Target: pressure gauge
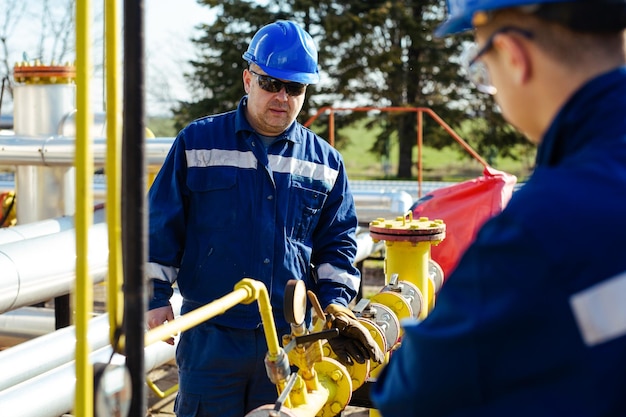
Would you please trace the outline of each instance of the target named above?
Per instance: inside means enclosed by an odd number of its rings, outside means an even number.
[[[304,322],[307,308],[307,301],[306,286],[304,282],[300,280],[289,280],[286,285],[284,300],[284,313],[286,321],[291,324],[300,325]]]

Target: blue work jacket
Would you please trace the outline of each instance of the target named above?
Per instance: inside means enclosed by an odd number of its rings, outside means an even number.
[[[531,178],[512,198],[503,212],[486,223],[440,291],[433,312],[421,323],[406,323],[401,347],[394,353],[371,390],[371,399],[384,417],[434,416],[497,417],[626,416],[626,68],[620,68],[591,80],[570,98],[557,115],[538,148],[536,168]]]
[[[307,287],[317,293],[323,307],[331,303],[346,305],[357,293],[360,281],[359,271],[353,265],[356,248],[355,233],[358,221],[342,158],[336,149],[296,121],[267,148],[244,117],[247,98],[243,97],[236,111],[200,118],[181,130],[149,192],[149,262],[146,273],[155,285],[149,308],[166,306],[172,293],[171,285],[176,281],[183,298],[182,314],[232,292],[236,283],[246,277],[261,281],[268,289],[277,326],[284,329],[283,295],[286,283],[291,279],[304,280]],[[257,302],[247,305],[238,305],[213,319],[213,323],[240,329],[252,329],[261,325]],[[313,279],[311,264],[316,268],[317,281]]]

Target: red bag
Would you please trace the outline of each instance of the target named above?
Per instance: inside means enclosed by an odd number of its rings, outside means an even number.
[[[432,219],[442,219],[446,225],[446,237],[440,244],[431,248],[431,257],[443,268],[445,278],[453,271],[464,252],[474,239],[479,229],[488,219],[502,211],[510,199],[517,179],[514,175],[499,171],[489,166],[485,166],[483,176],[432,191],[421,198],[411,207],[414,218],[425,217]]]

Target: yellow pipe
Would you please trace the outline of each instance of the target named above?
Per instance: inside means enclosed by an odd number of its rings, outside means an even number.
[[[93,153],[89,134],[91,121],[93,117],[90,105],[91,45],[90,23],[91,19],[91,5],[89,0],[76,2],[76,101],[77,105],[76,126],[76,147],[75,154],[76,176],[76,210],[75,218],[76,240],[76,344],[75,354],[76,380],[75,405],[74,414],[78,417],[93,416],[93,367],[89,360],[90,347],[88,337],[88,325],[93,303],[93,284],[89,275],[88,254],[88,238],[89,228],[93,222]]]
[[[271,359],[276,359],[281,351],[279,343],[268,292],[266,286],[261,282],[246,278],[236,284],[235,288],[247,288],[251,295],[247,301],[244,301],[244,304],[249,304],[255,300],[258,300],[259,310],[264,328],[264,332],[268,348],[268,357]]]
[[[145,335],[144,342],[146,346],[170,338],[171,336],[195,326],[211,318],[223,313],[230,308],[246,300],[250,297],[250,291],[246,288],[240,288],[214,301],[188,313],[182,315],[175,319],[150,330]]]
[[[176,384],[165,391],[162,391],[153,381],[148,378],[147,377],[146,382],[148,386],[155,394],[158,397],[162,399],[178,391],[179,386],[180,385]]]
[[[107,285],[107,310],[109,317],[109,323],[110,343],[117,352],[121,353],[115,343],[115,334],[122,325],[123,315],[123,301],[122,284],[123,280],[121,234],[121,117],[121,90],[119,81],[120,61],[120,48],[119,37],[120,29],[118,0],[105,0],[105,35],[106,113],[106,133],[107,137],[106,160],[106,179],[107,183],[106,206],[109,251]]]
[[[430,254],[431,242],[385,241],[386,253],[384,264],[385,268],[385,276],[386,284],[389,284],[390,276],[397,273],[402,281],[407,281],[415,285],[420,291],[423,296],[428,308],[422,308],[419,315],[419,319],[424,319],[432,308],[432,304],[434,299],[433,288],[429,286],[428,269]]]

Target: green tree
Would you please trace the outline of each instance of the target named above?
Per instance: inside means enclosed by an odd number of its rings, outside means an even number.
[[[233,108],[242,96],[241,73],[244,64],[241,55],[256,30],[265,24],[278,19],[295,19],[314,37],[319,47],[319,64],[324,75],[321,84],[309,87],[302,116],[307,116],[310,109],[341,102],[364,106],[429,107],[453,127],[458,128],[469,118],[481,118],[487,121],[485,129],[481,124],[464,128],[472,135],[472,142],[487,150],[497,149],[503,155],[513,145],[524,139],[505,123],[489,97],[476,94],[460,71],[458,56],[469,37],[436,39],[432,34],[436,27],[444,19],[444,0],[344,0],[298,0],[273,2],[262,5],[243,0],[199,0],[218,11],[215,23],[201,27],[206,34],[194,40],[200,52],[198,59],[191,63],[195,71],[187,76],[197,95],[192,102],[182,104],[174,111],[179,128],[196,117]],[[371,151],[387,157],[390,141],[397,137],[399,148],[398,178],[411,178],[413,168],[412,151],[416,143],[416,114],[409,112],[397,112],[380,117],[382,129]],[[447,133],[435,123],[425,119],[425,143],[438,148],[453,144]],[[366,114],[353,113],[336,119],[336,127],[351,123]],[[327,126],[320,124],[318,132],[328,138]],[[347,138],[336,138],[338,148]]]

